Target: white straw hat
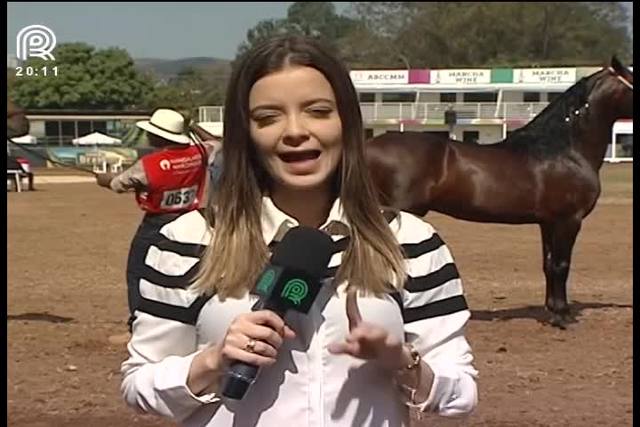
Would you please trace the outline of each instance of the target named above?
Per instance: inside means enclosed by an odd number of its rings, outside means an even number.
[[[173,110],[167,109],[157,109],[148,121],[140,121],[135,124],[146,131],[170,141],[182,144],[190,144],[191,142],[190,138],[184,133],[185,129],[185,119],[181,114]]]

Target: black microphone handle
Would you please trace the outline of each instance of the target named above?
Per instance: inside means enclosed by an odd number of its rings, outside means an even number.
[[[231,363],[226,375],[226,380],[224,384],[222,396],[232,399],[242,399],[248,390],[249,386],[253,383],[258,373],[259,367],[254,365],[239,361],[235,361]],[[252,307],[252,311],[256,311],[265,309],[273,311],[283,319],[286,312],[278,307],[270,300],[264,301],[260,300]]]
[[[228,371],[225,376],[224,389],[223,387],[222,395],[227,398],[238,400],[242,399],[248,390],[249,386],[253,383],[258,372],[258,366],[236,361],[231,364]]]

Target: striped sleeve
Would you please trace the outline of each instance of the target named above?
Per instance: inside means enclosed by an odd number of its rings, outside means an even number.
[[[129,357],[121,366],[122,377],[121,392],[127,404],[141,412],[164,416],[182,423],[203,405],[218,404],[220,398],[215,393],[196,397],[186,385],[192,360],[204,347],[197,343],[196,321],[200,311],[207,300],[190,291],[188,287],[199,261],[200,256],[210,236],[204,219],[196,210],[175,218],[160,228],[144,256],[145,271],[139,285],[140,300],[132,325],[132,336],[127,346]]]
[[[434,380],[428,399],[417,406],[423,412],[433,412],[443,416],[457,416],[470,413],[477,404],[477,387],[476,382],[477,372],[472,364],[473,358],[470,347],[464,335],[464,328],[470,315],[463,291],[461,278],[450,251],[442,239],[432,226],[421,219],[406,213],[401,213],[394,221],[397,237],[403,248],[407,270],[409,276],[401,293],[405,326],[405,339],[412,343],[434,374]]]
[[[139,297],[138,311],[161,318],[194,325],[201,309],[209,298],[200,296],[188,288],[198,271],[200,258],[210,239],[210,234],[205,220],[198,211],[192,211],[176,218],[162,227],[148,248],[141,264],[141,276],[138,287]]]
[[[398,220],[401,224],[399,238],[404,253],[408,276],[403,292],[404,312],[405,324],[466,310],[468,307],[464,296],[459,272],[448,248],[432,226],[418,218],[402,213]]]

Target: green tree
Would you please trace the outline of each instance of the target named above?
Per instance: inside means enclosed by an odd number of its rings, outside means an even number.
[[[163,108],[180,109],[185,108],[181,98],[181,91],[177,86],[155,80],[154,86],[153,90],[148,92],[147,96],[143,100],[145,107],[151,110],[159,108]]]
[[[627,62],[631,57],[631,42],[626,30],[627,12],[619,2],[446,2],[409,2],[381,3],[355,2],[349,14],[361,23],[377,42],[377,48],[370,49],[367,55],[360,55],[359,61],[387,65],[391,54],[404,56],[412,67],[454,67],[560,65],[599,64],[616,52]],[[347,45],[342,48],[357,51],[355,44]],[[352,38],[352,43],[362,43]]]
[[[399,2],[353,2],[346,14],[352,22],[348,32],[340,40],[339,46],[342,58],[353,68],[411,68],[412,64],[406,51],[406,47],[396,42],[397,36],[408,21],[408,9]]]
[[[239,46],[236,60],[257,44],[273,36],[283,34],[297,34],[312,37],[320,40],[330,49],[338,53],[341,39],[355,29],[357,22],[349,17],[336,14],[335,7],[332,2],[295,2],[287,9],[287,17],[283,19],[270,19],[261,21],[248,31],[246,40]]]
[[[215,65],[204,74],[205,80],[202,92],[203,105],[220,105],[224,104],[227,87],[231,71],[231,67],[229,63],[221,63],[216,65]]]
[[[307,36],[316,37],[327,43],[334,43],[350,32],[354,27],[356,22],[348,17],[336,14],[335,7],[332,2],[295,2],[288,8],[286,22],[298,32]]]
[[[272,37],[278,35],[290,33],[294,32],[296,30],[289,26],[286,19],[269,19],[267,20],[263,20],[247,31],[247,35],[246,39],[238,48],[234,62],[243,56],[247,52],[255,46]]]
[[[205,69],[191,67],[181,70],[177,76],[169,81],[163,82],[154,79],[154,89],[146,98],[144,102],[149,109],[164,108],[171,108],[181,112],[186,117],[197,119],[198,107],[205,105],[220,105],[224,103],[225,93],[230,71],[228,63],[222,63]]]
[[[86,43],[69,43],[60,45],[54,50],[55,62],[47,61],[37,58],[30,59],[23,65],[38,68],[46,65],[50,69],[55,65],[58,70],[57,75],[51,74],[17,78],[12,93],[17,103],[27,108],[43,108],[112,109],[137,108],[141,106],[149,91],[153,90],[151,83],[147,78],[135,70],[133,61],[125,50],[116,48],[97,50]]]
[[[7,69],[7,90],[8,98],[13,99],[14,99],[15,85],[16,81],[15,70],[8,68]]]
[[[91,74],[95,92],[95,105],[101,108],[111,108],[115,109],[127,107],[132,108],[138,108],[142,106],[145,94],[152,89],[151,82],[136,70],[133,60],[125,50],[116,48],[109,48],[102,50],[96,51],[87,65],[92,70]]]

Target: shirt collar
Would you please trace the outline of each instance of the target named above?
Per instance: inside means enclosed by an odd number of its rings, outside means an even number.
[[[263,236],[267,245],[274,241],[280,241],[286,232],[290,229],[300,225],[296,219],[288,215],[279,209],[268,196],[263,196],[262,201],[262,205],[261,220]],[[339,198],[336,198],[330,210],[327,220],[318,228],[332,235],[348,235],[350,227]]]

